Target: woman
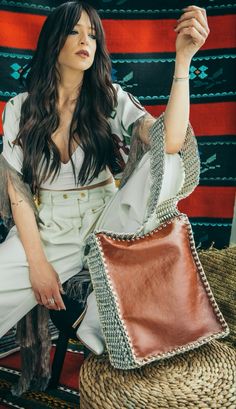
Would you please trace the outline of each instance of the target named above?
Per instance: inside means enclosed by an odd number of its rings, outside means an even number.
[[[18,95],[7,103],[3,117],[4,134],[1,160],[2,176],[7,182],[7,191],[1,193],[1,213],[6,223],[11,212],[14,224],[7,238],[0,248],[0,337],[4,334],[38,303],[51,310],[66,309],[62,296],[63,290],[61,284],[81,270],[84,264],[84,247],[85,239],[94,227],[108,200],[116,191],[113,175],[120,172],[126,155],[119,153],[116,135],[125,145],[131,137],[139,139],[145,144],[149,143],[148,131],[157,119],[149,115],[133,97],[111,82],[110,74],[111,66],[105,43],[101,22],[95,10],[85,3],[69,2],[57,7],[44,23],[26,82],[28,91]],[[167,154],[174,154],[180,150],[185,137],[189,116],[189,68],[192,57],[203,44],[209,33],[205,10],[195,6],[188,6],[177,22],[176,56],[174,78],[164,117]],[[38,215],[31,199],[31,192],[39,198]],[[7,196],[10,200],[10,210],[7,206]]]

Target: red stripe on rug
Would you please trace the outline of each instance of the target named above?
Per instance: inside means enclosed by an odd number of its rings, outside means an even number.
[[[5,106],[5,102],[1,101],[0,102],[0,134],[4,133],[3,132],[2,123],[2,113]]]
[[[145,20],[119,20],[103,19],[103,25],[106,33],[108,48],[111,53],[138,53],[161,52],[175,52],[175,42],[176,34],[173,29],[176,23],[175,19]],[[1,35],[0,45],[4,47],[8,47],[28,49],[33,49],[36,47],[37,39],[40,29],[46,17],[44,16],[13,12],[3,11],[0,13]],[[223,16],[212,16],[208,17],[209,25],[211,32],[207,40],[201,49],[235,48],[236,28],[234,15],[225,15]]]
[[[7,47],[29,49],[35,49],[36,47],[38,36],[44,21],[45,21],[45,16],[36,15],[5,11],[1,11],[0,14],[1,36],[0,42],[0,46]]]
[[[66,385],[70,388],[78,390],[78,383],[79,371],[84,359],[83,354],[79,353],[69,352],[67,351],[60,379],[60,385]],[[0,360],[0,366],[13,369],[20,370],[21,366],[20,353],[18,352],[13,354],[12,354],[7,357]],[[51,354],[51,362],[54,355],[55,349],[53,346]]]
[[[230,135],[236,135],[236,102],[221,102],[217,103],[197,104],[191,104],[190,113],[190,121],[193,127],[194,131],[197,136],[207,136]],[[161,105],[151,106],[146,105],[145,107],[152,115],[156,117],[160,115],[165,109],[165,105]]]
[[[190,217],[194,217],[225,218],[233,218],[233,212],[235,196],[236,191],[235,187],[218,187],[198,186],[192,194],[187,198],[181,201],[178,206],[180,211],[186,213]]]
[[[108,50],[112,53],[134,53],[169,52],[175,52],[175,42],[176,34],[173,29],[176,24],[176,19],[161,19],[159,20],[103,20],[103,23],[107,37]],[[233,15],[226,15],[224,16],[214,16],[208,17],[208,22],[211,32],[206,42],[201,49],[209,49],[228,48],[235,47],[236,30],[235,19]]]

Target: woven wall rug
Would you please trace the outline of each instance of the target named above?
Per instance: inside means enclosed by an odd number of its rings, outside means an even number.
[[[235,197],[236,174],[235,169],[236,145],[236,124],[235,120],[236,96],[235,68],[236,64],[236,50],[235,19],[236,5],[234,1],[216,0],[198,0],[194,2],[183,0],[86,0],[98,10],[103,21],[108,47],[112,61],[112,80],[137,97],[148,112],[155,116],[164,111],[169,97],[175,58],[175,41],[176,35],[173,29],[176,20],[182,13],[182,8],[190,4],[195,4],[206,9],[210,30],[210,34],[205,44],[192,59],[190,69],[190,120],[197,138],[201,160],[201,168],[200,183],[192,195],[180,202],[180,210],[188,214],[193,228],[196,244],[202,248],[208,248],[212,243],[219,249],[229,245]],[[48,14],[57,6],[67,0],[0,0],[0,18],[1,26],[0,49],[0,114],[9,98],[25,90],[21,87],[19,80],[20,73],[32,57],[40,30]],[[0,240],[4,239],[6,231],[0,219]],[[120,150],[128,149],[120,143]],[[4,131],[0,125],[0,135]],[[0,136],[0,152],[2,145]]]
[[[83,360],[83,353],[79,345],[72,341],[69,345],[64,364],[62,374],[60,380],[60,384],[57,389],[52,389],[45,391],[47,392],[30,391],[17,398],[11,395],[10,390],[11,386],[16,383],[20,373],[20,357],[18,352],[0,360],[0,409],[10,408],[27,409],[79,409],[79,399],[78,380],[79,370]],[[52,349],[52,358],[54,353],[54,346]]]

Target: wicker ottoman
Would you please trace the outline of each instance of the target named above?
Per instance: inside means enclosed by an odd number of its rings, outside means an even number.
[[[215,341],[200,348],[164,361],[153,363],[137,370],[126,371],[114,369],[110,364],[107,356],[103,355],[99,357],[91,356],[83,363],[80,373],[80,394],[81,398],[80,409],[191,409],[236,409],[236,351],[223,343]]]
[[[226,340],[231,345],[236,346],[236,274],[236,246],[219,250],[213,248],[206,250],[200,250],[198,253],[203,267],[214,295],[222,313],[223,313],[224,317],[230,328],[230,333]]]
[[[81,369],[80,378],[81,409],[191,409],[236,409],[236,352],[235,348],[236,344],[235,294],[236,282],[236,246],[220,250],[212,249],[199,251],[199,256],[214,294],[222,312],[230,328],[230,334],[224,342],[215,341],[194,351],[157,363],[153,363],[138,370],[124,371],[114,369],[110,364],[107,356],[96,357],[92,356],[85,361]]]

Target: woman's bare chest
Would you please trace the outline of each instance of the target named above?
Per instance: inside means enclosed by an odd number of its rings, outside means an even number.
[[[69,157],[69,138],[72,116],[71,112],[62,112],[60,115],[60,122],[58,127],[51,137],[53,142],[54,142],[60,153],[61,162],[65,163],[69,162],[70,158]],[[71,140],[71,155],[75,151],[78,146],[78,144],[75,140]]]

